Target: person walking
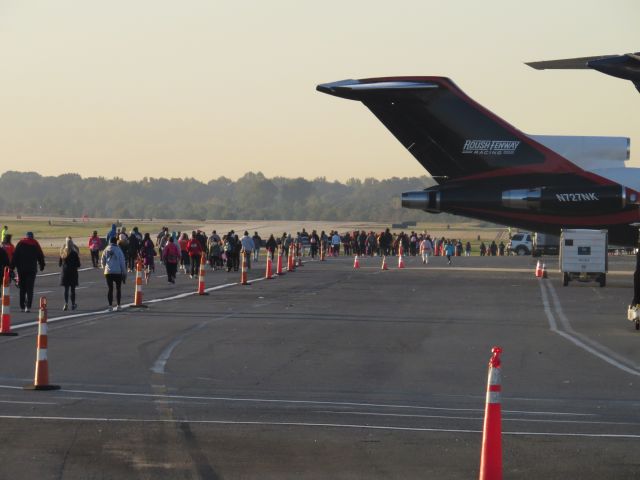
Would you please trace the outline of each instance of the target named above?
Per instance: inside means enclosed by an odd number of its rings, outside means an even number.
[[[268,256],[273,260],[274,259],[274,255],[277,249],[277,243],[275,238],[273,234],[271,234],[268,239],[266,243],[266,248]]]
[[[71,237],[67,237],[65,241],[65,245],[61,248],[59,260],[59,268],[61,266],[60,285],[64,287],[64,301],[63,310],[66,311],[69,309],[69,300],[71,300],[71,306],[72,310],[76,310],[77,306],[76,301],[76,288],[79,283],[78,269],[80,268],[79,248],[73,242]]]
[[[9,258],[9,262],[11,262],[15,251],[15,247],[12,243],[12,234],[5,234],[4,239],[2,243],[2,247],[6,252]]]
[[[181,252],[180,268],[181,268],[184,274],[188,274],[187,270],[190,269],[190,260],[189,253],[187,247],[189,240],[187,233],[185,232],[179,238],[178,242]]]
[[[444,248],[444,251],[447,258],[448,264],[451,265],[452,263],[451,257],[455,254],[455,247],[454,243],[450,239],[446,244]]]
[[[176,275],[180,258],[180,250],[176,243],[175,234],[169,238],[167,245],[163,248],[163,257],[165,261],[165,265],[167,273],[168,281],[170,283],[175,284]]]
[[[431,242],[430,238],[427,234],[427,236],[423,238],[419,245],[419,250],[422,257],[422,264],[428,264],[429,255],[431,255],[433,250],[433,246]]]
[[[110,243],[103,252],[101,259],[101,265],[103,269],[108,288],[107,298],[110,311],[117,311],[121,310],[121,285],[126,283],[127,272],[127,268],[123,251],[118,247],[116,235],[110,238]],[[116,308],[113,307],[113,291],[114,283],[116,288]]]
[[[258,262],[259,258],[260,251],[262,244],[262,239],[258,234],[257,230],[254,234],[252,238],[253,242],[253,258],[254,262]]]
[[[44,270],[45,264],[44,254],[38,242],[34,238],[33,232],[27,232],[25,238],[21,239],[16,246],[11,263],[13,269],[17,270],[19,286],[19,299],[20,309],[25,312],[29,312],[32,306],[33,300],[33,294],[38,266],[40,271]]]
[[[199,274],[200,262],[201,256],[203,252],[203,247],[197,237],[197,232],[193,230],[191,239],[187,242],[187,249],[190,259],[191,267],[190,274],[191,278],[196,278]]]
[[[241,239],[241,243],[242,247],[241,248],[246,258],[247,262],[247,269],[251,269],[251,262],[252,254],[254,247],[254,243],[252,237],[249,236],[248,231],[245,231],[243,236]]]
[[[101,245],[101,240],[98,236],[98,232],[94,230],[91,236],[88,241],[88,246],[91,256],[92,264],[94,268],[99,268],[99,253]]]

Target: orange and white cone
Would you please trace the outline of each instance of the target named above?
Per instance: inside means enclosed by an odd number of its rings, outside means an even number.
[[[243,250],[242,249],[241,255],[242,255],[241,276],[241,285],[248,285],[247,276],[247,257],[248,253]]]
[[[266,270],[265,277],[267,279],[271,279],[273,278],[272,267],[272,262],[271,258],[269,254],[267,254]]]
[[[12,332],[11,329],[10,295],[10,271],[8,267],[5,267],[3,272],[2,285],[2,305],[1,310],[0,333],[1,336],[17,336],[18,332]]]
[[[405,268],[405,265],[403,259],[403,253],[402,248],[400,248],[398,262],[398,268],[401,269]]]
[[[289,247],[288,258],[287,270],[292,273],[295,269],[294,251],[294,247],[292,243]]]
[[[277,265],[276,274],[279,276],[284,274],[283,269],[283,249],[281,248],[280,247],[277,261]]]
[[[383,256],[381,268],[381,270],[388,270],[388,268],[386,262],[386,256]]]
[[[49,373],[47,353],[48,342],[47,327],[47,301],[45,297],[40,297],[39,320],[39,326],[37,340],[37,356],[35,370],[34,384],[24,386],[24,389],[33,390],[53,390],[60,389],[59,385],[49,385]]]
[[[205,291],[205,277],[206,273],[205,268],[205,257],[204,253],[201,255],[200,264],[198,282],[198,289],[197,291],[198,295],[208,295]]]
[[[142,261],[138,260],[136,264],[136,272],[135,285],[134,302],[131,308],[147,308],[147,306],[143,304],[143,280],[144,274]]]
[[[542,277],[542,273],[541,262],[538,260],[535,271],[535,274],[536,278],[540,278]]]
[[[489,364],[485,413],[483,431],[481,459],[479,480],[502,480],[502,456],[501,433],[501,362],[500,355],[502,352],[502,347],[493,347],[492,354]]]
[[[360,267],[358,255],[355,255],[353,268],[355,269],[359,269]]]

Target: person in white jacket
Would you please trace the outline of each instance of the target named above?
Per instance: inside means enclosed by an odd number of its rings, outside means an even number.
[[[419,249],[422,259],[423,264],[428,264],[429,255],[431,255],[433,251],[433,246],[431,242],[430,238],[427,234],[422,240],[419,245]]]
[[[127,270],[125,258],[124,254],[117,244],[117,239],[115,236],[110,238],[110,244],[103,252],[101,259],[101,264],[103,268],[108,287],[107,297],[110,310],[114,311],[113,302],[113,287],[115,282],[116,290],[116,305],[115,310],[119,311],[121,308],[121,285],[126,282]]]

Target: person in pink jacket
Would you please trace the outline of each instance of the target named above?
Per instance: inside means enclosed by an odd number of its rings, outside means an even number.
[[[94,268],[98,268],[100,259],[99,258],[99,254],[102,244],[101,240],[98,236],[98,231],[93,231],[92,237],[89,237],[88,243],[88,247],[90,251],[92,263]]]
[[[170,283],[175,284],[176,275],[179,261],[181,257],[181,253],[180,249],[176,243],[175,235],[172,235],[169,239],[163,250],[162,255],[165,265],[167,273],[168,281]]]

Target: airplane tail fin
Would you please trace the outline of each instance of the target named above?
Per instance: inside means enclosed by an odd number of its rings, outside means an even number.
[[[446,77],[391,77],[357,80],[348,80],[318,85],[317,91],[348,99],[362,101],[439,183],[470,177],[489,177],[521,173],[567,173],[581,169],[572,163],[526,135],[471,99]]]

